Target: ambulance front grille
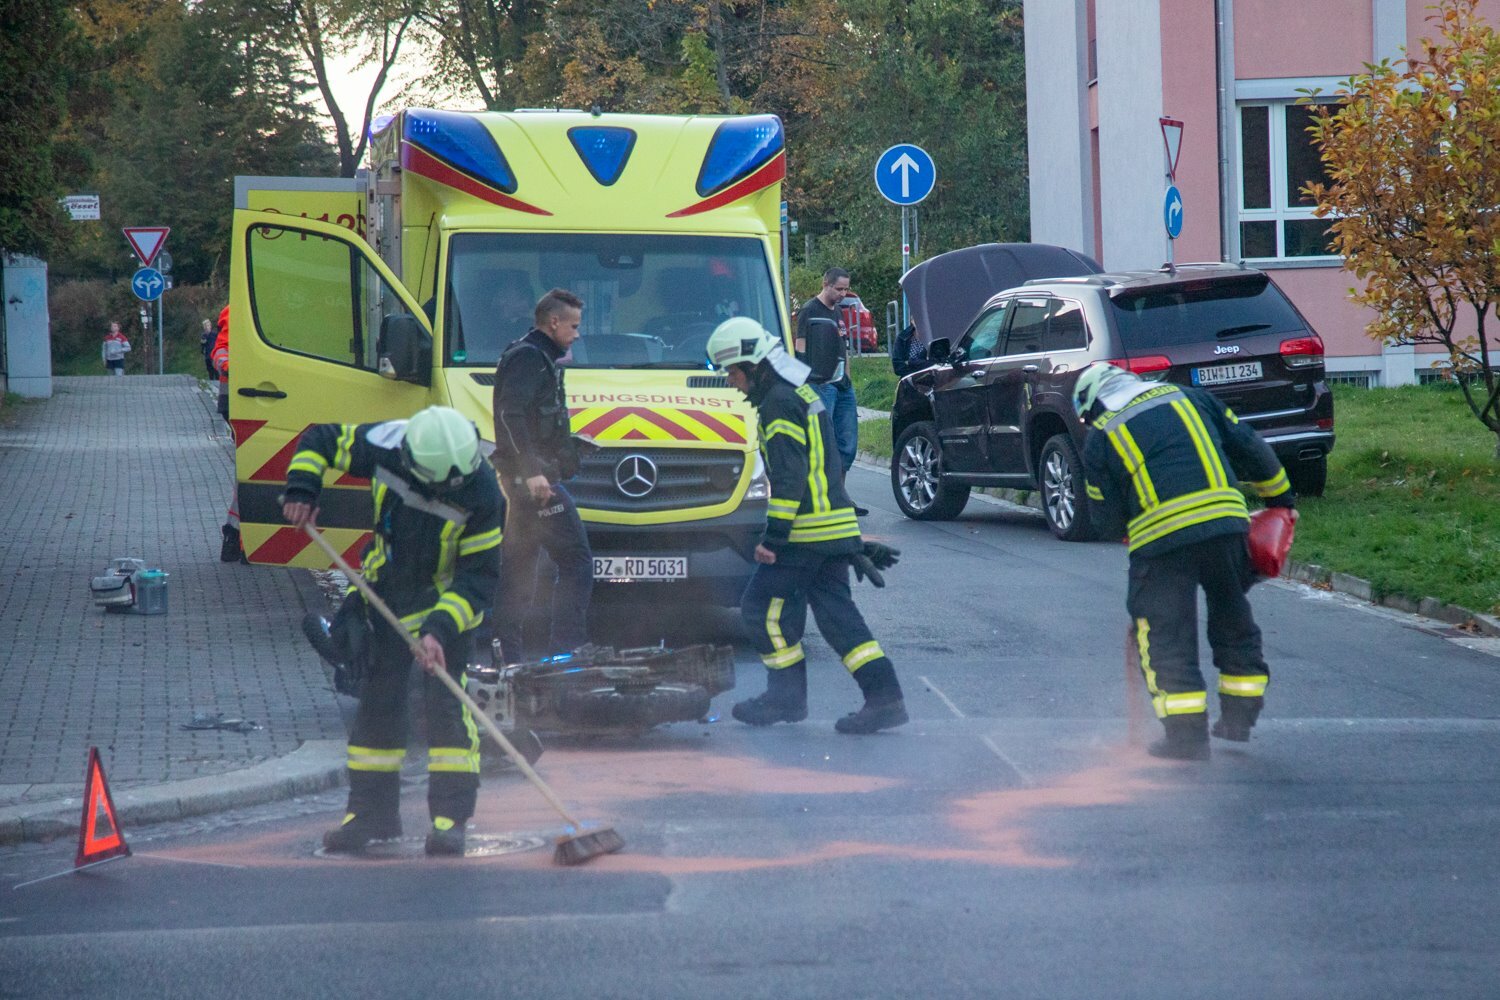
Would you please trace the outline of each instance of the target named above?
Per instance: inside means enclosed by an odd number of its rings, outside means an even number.
[[[746,453],[727,450],[712,450],[610,447],[582,458],[580,473],[565,484],[580,507],[601,511],[622,512],[651,512],[718,505],[731,499],[747,458]],[[652,480],[650,490],[646,489],[646,480]]]

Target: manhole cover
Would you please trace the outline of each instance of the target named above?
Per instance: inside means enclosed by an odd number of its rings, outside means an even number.
[[[490,857],[533,850],[547,846],[550,841],[540,836],[517,834],[488,835],[471,833],[466,836],[465,857]],[[315,857],[339,860],[350,858],[363,858],[377,860],[391,860],[425,858],[423,835],[371,842],[362,852],[356,854],[327,852],[320,845],[313,853]]]

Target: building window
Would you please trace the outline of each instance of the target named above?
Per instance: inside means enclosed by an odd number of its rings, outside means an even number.
[[[1344,386],[1370,389],[1377,384],[1378,373],[1369,371],[1351,371],[1347,372],[1327,372],[1324,381],[1331,386]]]
[[[1326,221],[1314,217],[1315,203],[1300,190],[1310,182],[1328,182],[1317,148],[1306,130],[1312,119],[1312,108],[1290,102],[1239,104],[1240,192],[1240,257],[1250,260],[1334,258]]]

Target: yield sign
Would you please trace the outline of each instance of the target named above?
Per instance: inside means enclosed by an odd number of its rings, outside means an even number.
[[[132,248],[145,267],[150,267],[163,245],[170,231],[170,227],[126,227],[122,230]]]
[[[1174,184],[1180,149],[1184,125],[1182,121],[1163,116],[1159,120],[1168,159],[1168,177]]]

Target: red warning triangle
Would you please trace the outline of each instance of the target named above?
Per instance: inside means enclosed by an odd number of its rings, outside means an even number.
[[[97,747],[91,747],[89,752],[83,810],[75,868],[121,856],[127,856],[131,853],[118,823]]]

